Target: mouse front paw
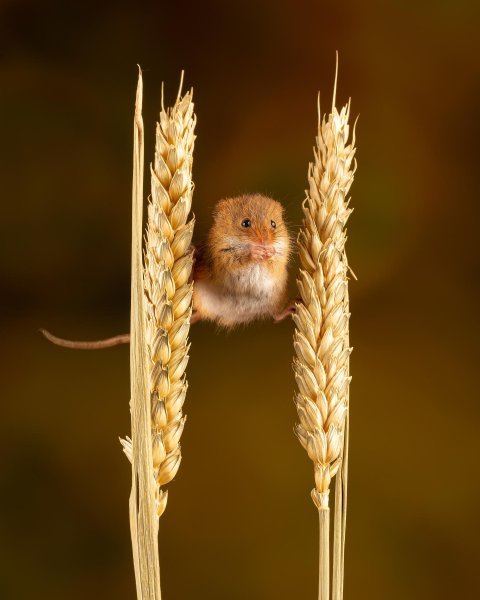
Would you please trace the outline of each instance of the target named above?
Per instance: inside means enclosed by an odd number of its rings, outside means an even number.
[[[288,305],[280,312],[274,315],[273,314],[273,319],[277,322],[279,322],[290,316],[291,316],[296,313],[296,304],[299,299],[296,299],[296,300],[292,302]]]

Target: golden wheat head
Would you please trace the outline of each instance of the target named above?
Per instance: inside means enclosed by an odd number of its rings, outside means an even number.
[[[148,210],[144,276],[147,320],[146,339],[150,364],[150,385],[152,416],[152,452],[154,475],[158,485],[157,508],[159,516],[164,512],[168,494],[160,488],[172,480],[178,470],[181,461],[180,440],[186,417],[181,414],[187,388],[185,372],[188,361],[188,336],[190,324],[192,297],[192,285],[190,278],[193,262],[191,244],[194,222],[193,218],[187,222],[191,207],[193,190],[192,171],[195,119],[193,112],[192,92],[188,91],[183,98],[178,97],[173,108],[166,110],[162,107],[156,133],[155,163],[151,168],[151,195]]]
[[[190,279],[193,263],[193,250],[191,245],[194,223],[194,218],[187,221],[191,208],[193,188],[192,168],[196,118],[193,112],[192,91],[188,92],[181,98],[180,90],[174,106],[165,110],[162,97],[162,108],[156,130],[155,160],[151,168],[151,196],[149,200],[144,262],[144,299],[146,319],[146,340],[151,406],[151,426],[153,473],[156,484],[155,500],[158,517],[165,511],[168,493],[161,488],[172,480],[177,473],[181,460],[180,439],[186,419],[182,412],[187,386],[185,375],[189,349],[188,338],[192,308],[192,284]],[[131,444],[129,439],[122,441],[126,453],[131,459]]]
[[[349,142],[349,130],[350,102],[339,111],[333,106],[330,116],[321,118],[319,107],[319,124],[313,163],[309,164],[307,197],[303,204],[304,221],[298,240],[301,267],[297,282],[301,297],[294,320],[296,327],[294,338],[295,353],[294,368],[298,390],[295,401],[300,422],[295,428],[295,433],[314,464],[315,487],[312,491],[312,498],[318,509],[327,508],[330,482],[340,466],[346,413],[348,409],[349,365],[349,342],[348,267],[345,251],[346,223],[351,211],[347,197],[354,176],[354,139]]]

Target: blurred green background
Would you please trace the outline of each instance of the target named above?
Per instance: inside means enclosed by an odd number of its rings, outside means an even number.
[[[166,84],[166,102],[175,99],[181,67],[186,69],[186,86],[194,85],[198,125],[194,167],[197,240],[210,224],[211,207],[220,197],[253,190],[270,194],[284,203],[292,230],[297,231],[316,128],[316,93],[321,89],[323,108],[330,105],[336,49],[341,54],[337,103],[352,99],[352,115],[358,114],[358,169],[354,185],[348,244],[350,262],[359,279],[351,285],[352,322],[351,458],[346,567],[346,600],[478,599],[479,407],[476,379],[479,324],[478,159],[480,79],[479,4],[472,1],[398,2],[230,2],[14,1],[3,0],[0,9],[0,97],[2,217],[0,221],[2,356],[0,591],[1,599],[134,599],[128,516],[130,470],[117,438],[129,433],[128,347],[92,353],[64,350],[47,344],[36,331],[40,325],[71,338],[93,339],[128,331],[132,122],[137,63],[145,70],[146,159],[151,161],[162,79]],[[166,600],[315,598],[317,582],[317,515],[308,493],[313,485],[312,465],[293,434],[292,322],[262,323],[226,335],[203,323],[193,327],[182,466],[170,489],[169,505],[160,530],[162,589]]]

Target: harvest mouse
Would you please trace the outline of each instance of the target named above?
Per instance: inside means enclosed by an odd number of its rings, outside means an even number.
[[[291,249],[290,236],[283,219],[283,207],[279,202],[261,194],[252,194],[219,200],[213,211],[213,222],[204,241],[195,247],[195,260],[192,274],[193,282],[193,309],[191,323],[203,320],[212,321],[223,327],[229,328],[258,319],[269,318],[280,320],[294,312],[293,304],[286,307],[287,265]],[[64,340],[42,330],[45,336],[56,344],[74,348],[102,348],[130,341],[128,334],[94,342],[81,342]]]
[[[213,223],[204,242],[196,248],[195,254],[192,321],[204,319],[214,321],[220,325],[228,327],[266,317],[279,318],[284,307],[287,281],[287,266],[290,250],[290,238],[283,220],[283,207],[277,201],[259,194],[255,194],[220,200],[214,208]]]

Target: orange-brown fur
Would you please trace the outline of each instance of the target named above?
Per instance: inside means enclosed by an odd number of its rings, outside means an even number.
[[[193,278],[194,282],[193,297],[194,320],[207,319],[227,327],[261,318],[276,317],[284,307],[286,299],[287,267],[290,250],[290,238],[283,219],[283,207],[277,201],[259,194],[254,194],[220,200],[214,209],[212,225],[205,242],[197,247]],[[251,227],[241,227],[244,219],[251,220]],[[274,229],[272,221],[277,225]]]

